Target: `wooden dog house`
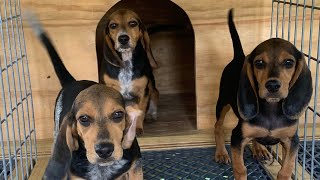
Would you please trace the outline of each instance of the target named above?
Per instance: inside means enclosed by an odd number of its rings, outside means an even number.
[[[165,0],[150,1],[146,0],[111,0],[106,1],[100,0],[88,1],[84,0],[76,1],[56,1],[44,0],[40,1],[24,0],[22,4],[22,9],[31,8],[36,12],[55,45],[70,72],[77,79],[98,80],[97,66],[95,46],[95,33],[99,22],[108,10],[118,8],[130,8],[137,12],[146,26],[154,31],[150,32],[153,53],[160,66],[155,72],[156,83],[160,92],[159,117],[158,121],[150,124],[145,124],[145,135],[138,139],[143,149],[213,145],[214,139],[212,134],[215,120],[215,106],[219,90],[219,82],[223,68],[229,63],[233,56],[233,50],[227,24],[227,13],[230,8],[234,8],[234,18],[246,55],[258,44],[270,36],[270,20],[272,8],[271,1],[263,1],[249,0],[244,2],[235,0],[223,1],[201,0],[203,1]],[[33,94],[38,145],[38,151],[40,155],[49,155],[51,151],[51,146],[53,134],[53,110],[55,99],[60,88],[58,80],[45,50],[32,33],[26,22],[25,24],[25,33],[31,78]],[[226,119],[226,139],[229,140],[231,130],[236,124],[234,114],[229,112]]]

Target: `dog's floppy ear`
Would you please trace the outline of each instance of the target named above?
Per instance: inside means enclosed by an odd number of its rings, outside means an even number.
[[[283,112],[289,119],[293,119],[295,120],[299,118],[305,110],[306,109],[311,98],[313,89],[312,88],[312,79],[310,70],[309,70],[305,61],[304,56],[301,52],[299,57],[297,58],[297,62],[295,72],[290,83],[288,96],[287,97],[283,102],[282,106]]]
[[[245,60],[240,77],[239,85],[237,94],[237,98],[238,110],[240,115],[244,120],[248,120],[253,118],[258,114],[259,110],[258,98],[254,81],[253,69],[251,63],[249,62],[250,58],[250,54]]]
[[[67,120],[66,135],[66,141],[70,151],[74,151],[78,150],[79,146],[78,137],[76,121],[74,116],[73,113],[69,112],[66,116],[65,119],[66,122]]]
[[[158,67],[158,65],[154,58],[153,54],[152,53],[150,42],[150,38],[146,28],[144,24],[143,24],[141,20],[139,20],[139,26],[141,31],[140,34],[140,39],[143,46],[147,54],[148,59],[150,64],[153,69],[157,69]]]
[[[105,31],[105,43],[103,52],[104,54],[104,59],[114,66],[119,67],[124,67],[123,61],[121,59],[117,53],[114,47],[114,42],[113,44],[111,37],[110,39],[109,30],[109,23],[110,21],[108,19],[107,24]]]
[[[124,132],[124,136],[122,142],[122,148],[125,149],[129,149],[131,146],[136,136],[136,128],[137,118],[142,115],[143,112],[142,111],[131,106],[127,106],[126,109],[126,128]]]
[[[70,164],[71,160],[71,156],[72,150],[71,152],[70,146],[67,141],[70,136],[69,136],[67,131],[70,124],[70,121],[73,116],[69,111],[65,117],[62,122],[56,141],[55,141],[53,150],[52,155],[47,165],[43,179],[49,180],[50,179],[54,180],[59,179],[64,179],[64,177],[66,177]],[[76,143],[73,148],[74,149],[75,149]]]

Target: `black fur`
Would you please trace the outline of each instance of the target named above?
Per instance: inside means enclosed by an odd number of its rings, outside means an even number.
[[[79,150],[75,151],[71,153],[66,142],[66,126],[61,126],[61,128],[55,143],[52,155],[50,159],[43,178],[46,179],[50,179],[54,180],[58,179],[62,179],[67,176],[68,171],[83,178],[90,179],[86,173],[90,167],[95,165],[89,163],[85,154],[86,150],[80,140],[79,146]],[[93,81],[84,80],[76,81],[72,75],[68,71],[64,65],[59,55],[55,49],[51,41],[45,32],[42,28],[41,25],[35,22],[32,22],[33,27],[39,38],[45,47],[50,56],[53,65],[56,73],[62,86],[62,88],[58,95],[56,102],[55,108],[57,108],[57,103],[58,99],[62,94],[62,99],[61,103],[63,108],[59,115],[59,127],[62,123],[62,120],[67,116],[73,116],[73,114],[67,112],[70,112],[72,108],[74,100],[81,91],[97,83]],[[131,167],[133,160],[141,158],[140,148],[138,144],[137,139],[135,139],[130,149],[124,149],[123,159],[128,160],[128,161],[122,168],[112,175],[112,180],[118,177],[125,172]],[[102,171],[105,168],[111,168],[107,166],[101,167]],[[73,117],[67,118],[68,119],[75,118]]]
[[[55,49],[51,41],[48,37],[46,33],[43,30],[39,36],[39,37],[43,44],[45,46],[48,53],[50,55],[51,61],[53,65],[57,76],[58,76],[60,83],[62,86],[63,87],[66,85],[71,83],[72,82],[76,81],[75,79],[69,72],[64,65],[59,55]]]
[[[230,104],[236,115],[239,116],[239,114],[237,110],[237,101],[235,101],[237,98],[237,94],[239,83],[240,78],[239,74],[241,73],[241,68],[243,65],[245,58],[240,39],[232,19],[232,10],[229,11],[228,19],[229,29],[231,36],[233,44],[234,54],[234,58],[225,68],[222,74],[220,82],[220,91],[216,108],[216,117],[217,121],[219,119],[221,114],[222,108],[228,104]]]

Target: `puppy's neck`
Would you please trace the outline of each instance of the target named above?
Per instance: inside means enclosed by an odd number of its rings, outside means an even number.
[[[132,59],[132,51],[131,50],[129,51],[125,51],[121,53],[122,59],[124,62],[129,61],[133,60]]]
[[[281,114],[282,110],[282,101],[278,102],[270,102],[272,103],[265,101],[267,100],[261,100],[260,103],[261,109],[263,109],[262,111],[269,115],[277,115]]]

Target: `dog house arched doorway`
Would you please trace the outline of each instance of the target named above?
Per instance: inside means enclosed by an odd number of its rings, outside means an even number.
[[[135,11],[140,17],[147,28],[151,41],[151,46],[153,54],[160,67],[154,71],[157,87],[160,93],[158,108],[158,117],[157,121],[150,123],[144,123],[144,136],[158,136],[174,134],[191,130],[195,130],[197,125],[196,118],[195,71],[194,32],[190,21],[184,10],[174,3],[169,0],[159,0],[155,1],[143,0],[121,0],[112,7],[101,19],[97,27],[96,34],[96,42],[98,47],[101,43],[98,38],[103,39],[100,35],[104,34],[106,23],[106,19],[114,10],[125,8]]]

